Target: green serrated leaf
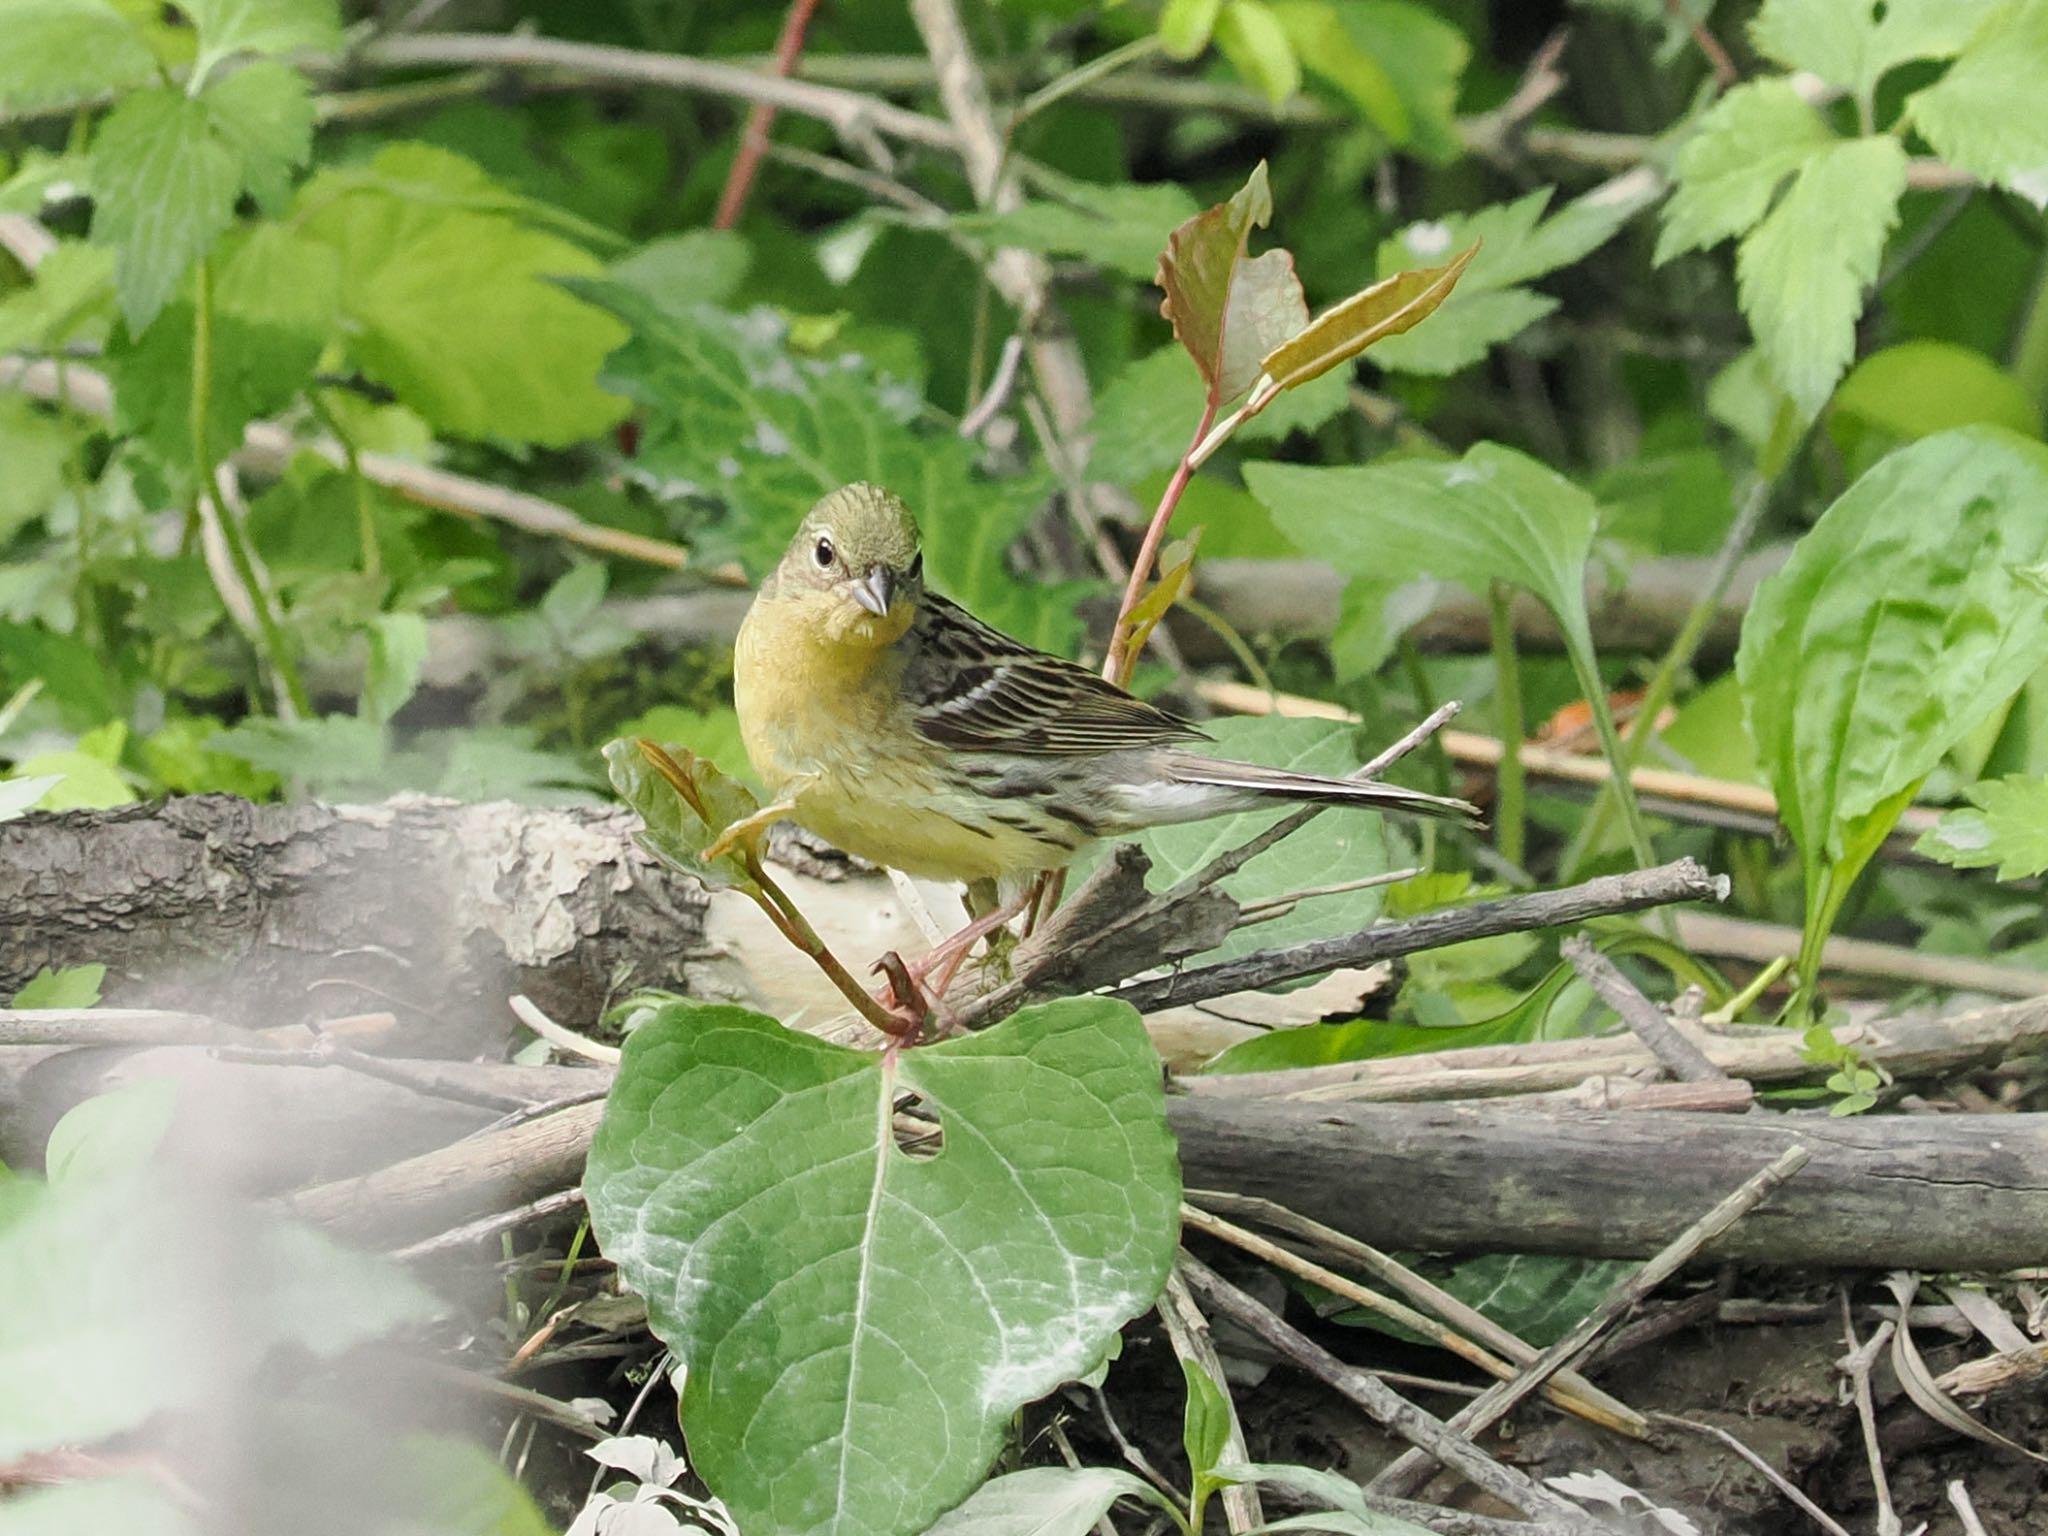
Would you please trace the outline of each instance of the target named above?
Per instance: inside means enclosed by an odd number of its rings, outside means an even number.
[[[215,63],[235,54],[331,53],[339,50],[342,41],[339,13],[333,0],[181,0],[179,8],[198,30],[200,46],[194,74],[203,79]]]
[[[0,544],[13,536],[22,526],[46,513],[63,490],[65,469],[85,437],[75,423],[19,395],[0,396],[0,464],[6,467],[0,475]]]
[[[209,750],[239,760],[262,772],[297,781],[318,797],[345,800],[365,794],[378,798],[383,791],[390,762],[389,744],[383,730],[374,722],[345,714],[298,721],[252,720],[212,736],[205,744]]]
[[[93,142],[94,238],[115,251],[114,283],[130,333],[140,336],[174,294],[195,261],[205,254],[231,222],[234,202],[243,180],[238,153],[216,134],[208,104],[169,87],[137,91],[117,104],[101,125]]]
[[[664,1008],[631,1035],[584,1177],[595,1232],[629,1284],[647,1296],[652,1327],[688,1365],[683,1407],[697,1468],[746,1529],[854,1534],[919,1531],[976,1487],[1018,1407],[1092,1367],[1118,1328],[1155,1298],[1176,1251],[1180,1189],[1156,1059],[1135,1011],[1103,999],[1073,999],[1025,1010],[982,1034],[881,1057],[797,1034],[742,1008],[683,1004]],[[937,1119],[945,1145],[934,1157],[911,1158],[893,1141],[892,1107],[909,1092]]]
[[[1854,354],[1856,321],[1862,313],[1865,289],[1875,280],[1887,235],[1897,222],[1897,203],[1904,190],[1907,159],[1903,145],[1887,134],[1830,145],[1807,158],[1788,192],[1740,246],[1737,267],[1741,305],[1774,376],[1808,417],[1819,413]]]
[[[113,6],[101,0],[0,0],[0,33],[7,41],[0,49],[0,112],[21,113],[90,99],[142,85],[155,74],[155,62],[139,31]]]
[[[625,403],[599,389],[596,375],[625,332],[611,317],[564,290],[556,278],[595,275],[600,265],[580,247],[521,222],[518,203],[465,159],[419,145],[394,145],[380,152],[364,171],[326,170],[301,188],[296,204],[299,231],[334,250],[340,262],[340,303],[354,360],[441,431],[476,438],[507,438],[560,447],[603,430],[624,415]]]
[[[1773,78],[1741,84],[1725,94],[1701,118],[1678,152],[1674,167],[1676,187],[1662,214],[1662,227],[1654,259],[1660,265],[1678,255],[1744,233],[1764,217],[1779,186],[1816,152],[1836,141],[1824,121],[1787,79]]]
[[[296,70],[274,59],[257,60],[210,84],[203,96],[214,132],[240,156],[242,183],[265,212],[280,212],[288,198],[292,174],[305,165],[310,155],[315,118],[314,105],[305,78]]]
[[[103,963],[59,968],[43,967],[17,992],[9,1006],[16,1008],[89,1008],[97,1005],[100,999],[100,990],[107,968]]]
[[[2048,114],[2041,111],[2041,85],[2048,72],[2048,0],[2006,0],[1986,13],[1944,78],[1909,98],[1906,114],[1944,161],[2019,193],[2039,208],[2048,207]]]
[[[2006,881],[2029,878],[2048,870],[2048,779],[2008,778],[1975,784],[1964,791],[1972,807],[1946,811],[1934,827],[1922,835],[1915,848],[1919,853],[1959,868],[1997,867],[1997,878]]]
[[[1646,178],[1638,184],[1613,184],[1576,199],[1543,219],[1553,189],[1539,189],[1513,202],[1410,226],[1381,246],[1377,266],[1383,278],[1478,247],[1427,324],[1377,343],[1372,360],[1383,368],[1440,375],[1453,372],[1481,359],[1490,347],[1508,339],[1555,308],[1556,300],[1521,286],[1585,256],[1604,242],[1657,195],[1654,183]]]
[[[738,558],[756,577],[772,568],[803,516],[819,498],[855,479],[883,484],[903,496],[920,519],[931,585],[1000,629],[1047,650],[1068,654],[1079,640],[1075,585],[1039,586],[1015,578],[1006,556],[1041,502],[1047,483],[1038,475],[998,482],[976,474],[974,449],[955,434],[920,431],[921,399],[853,353],[821,360],[792,353],[784,324],[764,311],[740,318],[707,308],[685,311],[657,305],[637,290],[607,283],[577,285],[577,290],[629,323],[634,335],[610,361],[606,381],[642,406],[639,465],[664,486],[684,485],[725,505],[729,517],[698,544],[704,558]]]
[[[1008,212],[979,212],[954,215],[950,223],[957,232],[996,247],[1019,247],[1047,254],[1083,257],[1133,278],[1152,279],[1170,234],[1198,211],[1193,198],[1181,188],[1170,183],[1103,185],[1069,182],[1060,187],[1060,201],[1034,200]]]
[[[2048,448],[1993,426],[1938,433],[1891,454],[1851,486],[1800,541],[1786,566],[1760,586],[1744,624],[1737,662],[1752,737],[1805,870],[1810,926],[1824,926],[1815,904],[1839,899],[1923,778],[1950,748],[2048,661],[2048,610],[2015,571],[2048,556]]]

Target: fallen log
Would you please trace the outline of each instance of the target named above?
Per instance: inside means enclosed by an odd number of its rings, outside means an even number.
[[[1188,1186],[1266,1197],[1379,1247],[1436,1251],[1529,1252],[1643,1259],[1667,1245],[1695,1215],[1797,1142],[1813,1154],[1801,1174],[1707,1251],[1708,1259],[1738,1258],[1779,1265],[1990,1271],[2048,1262],[2048,1115],[1899,1116],[1854,1118],[1643,1111],[1558,1113],[1487,1106],[1297,1104],[1181,1097],[1168,1101]],[[588,1103],[423,1154],[367,1175],[302,1191],[287,1202],[298,1215],[359,1239],[398,1245],[576,1183],[602,1107]]]

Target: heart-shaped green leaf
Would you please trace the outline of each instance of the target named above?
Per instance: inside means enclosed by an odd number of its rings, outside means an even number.
[[[688,1365],[682,1415],[696,1465],[748,1532],[917,1533],[976,1487],[1017,1408],[1094,1366],[1120,1326],[1153,1301],[1177,1246],[1179,1181],[1156,1057],[1134,1010],[1102,999],[1072,999],[1025,1010],[982,1034],[880,1057],[817,1040],[738,1007],[672,1004],[632,1034],[584,1178],[595,1231],[629,1283],[647,1297],[652,1327]],[[891,1118],[906,1093],[936,1119],[943,1143],[935,1156],[912,1156],[895,1143]]]

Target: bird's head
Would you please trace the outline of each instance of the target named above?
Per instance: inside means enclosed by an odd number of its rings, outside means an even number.
[[[856,482],[825,495],[807,514],[775,573],[778,596],[802,598],[815,607],[835,639],[878,646],[892,643],[910,627],[922,588],[923,560],[918,526],[908,506],[896,495],[870,483]]]

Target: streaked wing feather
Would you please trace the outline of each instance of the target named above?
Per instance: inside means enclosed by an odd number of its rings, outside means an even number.
[[[1188,742],[1205,735],[1191,722],[1136,698],[1075,663],[1037,650],[998,632],[943,597],[927,594],[914,629],[903,684],[920,734],[936,744],[962,751],[1059,756],[1076,756]]]

